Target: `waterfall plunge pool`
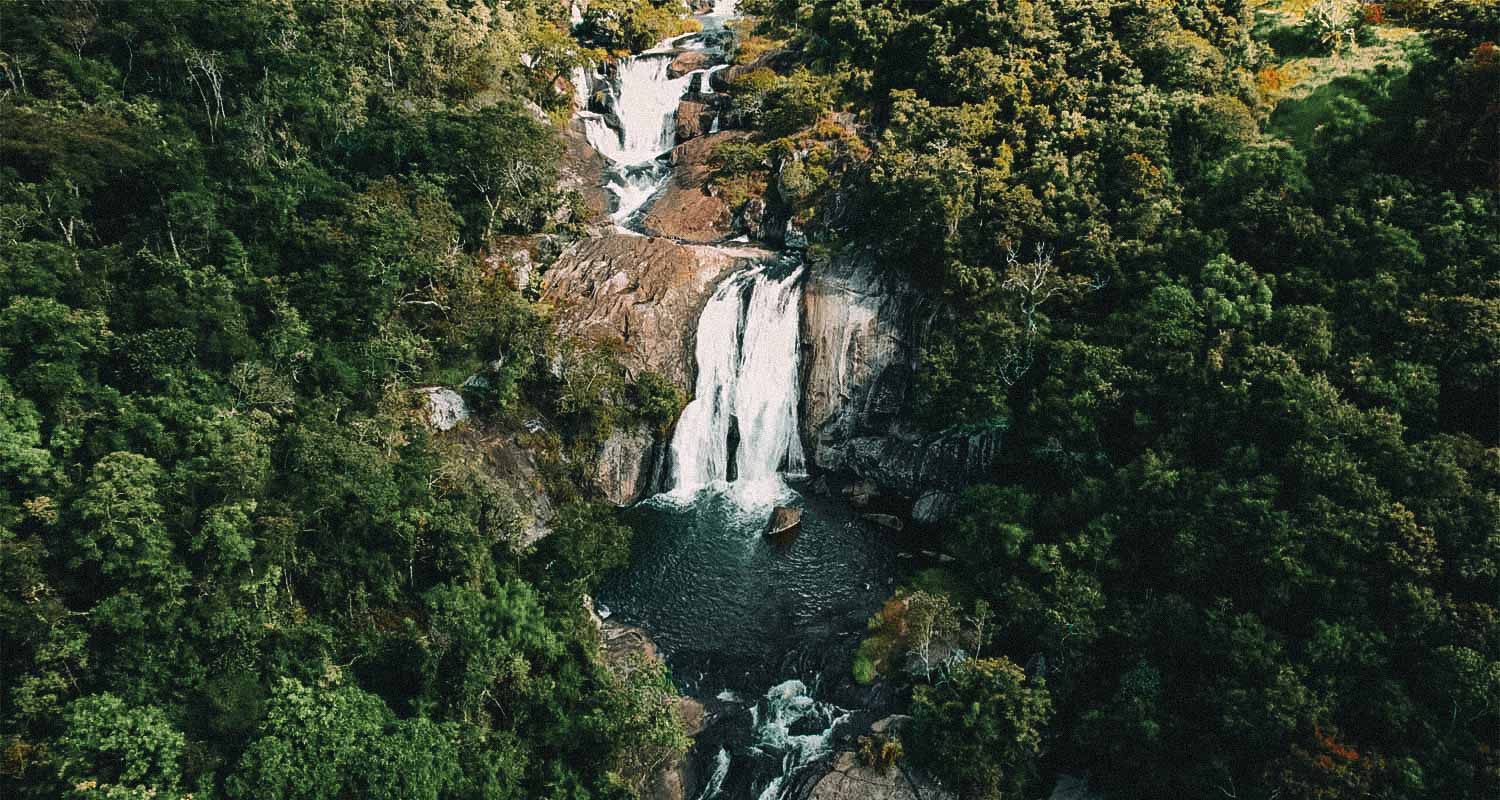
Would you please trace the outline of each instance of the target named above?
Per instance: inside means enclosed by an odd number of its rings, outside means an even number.
[[[899,581],[898,541],[890,532],[859,520],[841,499],[791,491],[781,499],[804,508],[800,533],[787,541],[763,536],[771,506],[745,503],[732,484],[719,483],[698,491],[691,499],[654,498],[624,512],[636,532],[629,565],[611,576],[598,595],[618,620],[646,629],[663,654],[681,691],[706,703],[711,725],[698,737],[692,755],[699,781],[694,797],[723,800],[790,797],[805,768],[826,756],[838,727],[858,708],[879,716],[891,700],[860,687],[851,678],[852,658],[869,620]]]

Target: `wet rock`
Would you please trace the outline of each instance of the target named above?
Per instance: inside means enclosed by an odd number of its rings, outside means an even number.
[[[908,430],[915,359],[922,332],[935,312],[932,302],[893,270],[881,269],[870,252],[845,251],[812,269],[803,298],[803,423],[812,462],[821,469],[851,473],[889,491],[908,496],[919,496],[928,489],[956,490],[985,474],[999,448],[1000,432],[927,433]]]
[[[950,492],[938,491],[931,491],[921,495],[914,504],[911,513],[913,521],[919,524],[934,524],[950,516],[956,508],[958,497]]]
[[[708,184],[711,172],[708,161],[714,147],[723,142],[741,140],[747,137],[745,132],[731,131],[692,139],[674,148],[670,157],[673,168],[672,176],[659,196],[654,200],[640,222],[646,233],[691,242],[707,243],[722,241],[730,237],[734,231],[732,211],[722,198],[711,192]]]
[[[798,527],[802,517],[802,509],[788,506],[775,506],[765,534],[771,536],[787,533]]]
[[[449,431],[471,415],[462,396],[457,391],[444,387],[426,387],[415,390],[423,399],[425,404],[424,412],[429,425],[440,431]]]
[[[649,492],[656,447],[654,432],[644,422],[616,429],[600,447],[592,475],[594,484],[608,501],[619,507],[631,505],[641,499]]]
[[[857,481],[844,486],[841,493],[846,497],[850,505],[855,508],[865,508],[878,495],[878,488],[871,481]]]
[[[660,373],[685,393],[692,393],[693,345],[699,315],[720,278],[741,262],[763,256],[760,252],[688,246],[663,238],[610,234],[579,241],[562,253],[543,277],[542,299],[556,308],[555,324],[559,334],[620,345],[621,359],[631,380],[646,369]]]
[[[669,78],[675,79],[694,71],[707,68],[713,62],[713,56],[704,50],[687,50],[676,55],[668,66],[667,72]]]
[[[900,518],[890,514],[874,513],[861,514],[861,518],[868,522],[894,532],[898,532],[902,530],[904,525]]]
[[[871,253],[842,253],[812,271],[803,297],[804,387],[805,424],[816,464],[828,470],[846,467],[846,444],[857,435],[883,432],[903,406],[910,389],[910,361],[914,347],[914,310],[917,300],[914,290],[902,279],[879,269]]]
[[[604,158],[589,145],[579,120],[575,118],[562,132],[563,153],[558,162],[558,182],[560,189],[578,191],[583,198],[586,218],[580,221],[586,223],[602,223],[607,221],[610,204],[610,193],[603,188],[606,163]]]

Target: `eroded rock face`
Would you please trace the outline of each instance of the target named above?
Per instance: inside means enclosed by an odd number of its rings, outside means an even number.
[[[556,308],[556,325],[560,334],[622,345],[622,362],[631,378],[648,369],[662,374],[686,394],[690,394],[694,336],[700,312],[720,278],[750,254],[680,244],[668,239],[614,234],[580,240],[562,253],[543,278],[542,299]]]
[[[654,432],[644,422],[628,426],[616,429],[600,448],[593,476],[594,482],[606,499],[617,506],[628,506],[650,494],[657,447]]]
[[[812,270],[803,299],[803,386],[802,417],[812,462],[821,469],[852,474],[882,489],[915,499],[928,489],[957,490],[985,473],[1001,444],[999,433],[949,434],[913,431],[902,422],[911,416],[912,382],[916,348],[931,312],[929,301],[903,278],[880,269],[869,253],[845,252]]]
[[[654,200],[641,222],[642,228],[649,233],[690,242],[719,242],[731,237],[734,229],[732,211],[721,197],[710,193],[708,186],[710,171],[708,160],[714,147],[723,142],[742,140],[749,135],[743,132],[731,131],[693,139],[675,147],[672,152],[673,176],[662,193]]]
[[[910,367],[915,336],[915,313],[919,298],[905,281],[882,273],[869,253],[837,254],[831,261],[812,270],[803,295],[803,397],[802,418],[811,444],[810,453],[817,466],[836,471],[848,467],[847,444],[857,436],[884,433],[905,404],[910,387]]]
[[[711,128],[715,113],[714,109],[705,103],[692,100],[682,100],[678,106],[675,119],[675,137],[677,142],[684,142],[701,136]]]
[[[549,534],[556,515],[556,509],[546,491],[533,448],[520,440],[521,434],[473,430],[469,445],[481,453],[486,471],[507,488],[520,516],[521,540],[515,544],[520,547],[529,546]]]
[[[590,146],[578,120],[574,119],[562,132],[564,151],[558,163],[558,186],[565,190],[576,190],[582,195],[587,216],[586,223],[593,223],[607,220],[610,206],[610,194],[603,188],[605,167],[605,159]]]

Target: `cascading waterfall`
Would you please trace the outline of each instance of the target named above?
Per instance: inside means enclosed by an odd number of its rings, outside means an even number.
[[[671,446],[673,494],[682,495],[719,482],[731,481],[742,486],[780,488],[780,472],[799,473],[806,469],[799,435],[797,406],[799,362],[800,299],[802,269],[774,261],[734,275],[722,282],[700,316],[696,346],[698,373],[694,397],[679,418]]]

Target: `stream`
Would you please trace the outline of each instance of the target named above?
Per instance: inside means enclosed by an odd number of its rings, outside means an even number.
[[[890,704],[887,699],[858,686],[850,679],[852,658],[868,619],[889,595],[898,572],[896,547],[890,536],[857,519],[843,502],[809,491],[799,426],[801,297],[806,272],[799,256],[783,252],[722,278],[702,312],[697,329],[695,394],[675,425],[660,493],[625,512],[636,532],[630,562],[599,591],[600,612],[647,631],[663,654],[680,691],[704,703],[708,720],[690,755],[689,798],[773,800],[803,796],[842,731]],[[604,185],[613,197],[610,219],[621,233],[640,235],[634,225],[672,175],[665,157],[674,144],[676,104],[689,92],[708,93],[710,73],[723,68],[722,29],[735,10],[733,0],[722,0],[701,20],[704,32],[677,37],[617,64],[609,76],[595,76],[611,113],[579,111],[589,142],[608,162]],[[777,504],[802,508],[800,531],[790,537],[765,537],[768,519]],[[682,50],[704,50],[713,64],[672,79],[667,66]]]

